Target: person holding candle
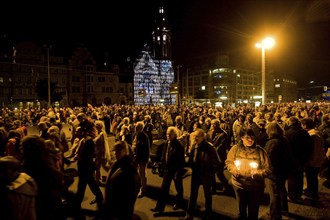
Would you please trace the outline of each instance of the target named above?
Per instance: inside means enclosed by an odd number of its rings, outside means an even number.
[[[271,170],[270,162],[266,151],[255,143],[255,135],[252,129],[242,128],[239,135],[241,140],[229,150],[225,163],[228,170],[232,175],[231,182],[234,189],[238,206],[239,215],[239,219],[250,219],[248,220],[258,219],[258,215],[260,203],[265,187],[264,178],[270,175],[272,171]]]

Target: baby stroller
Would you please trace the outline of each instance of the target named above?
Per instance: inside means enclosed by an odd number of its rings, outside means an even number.
[[[161,139],[156,139],[158,140],[153,140],[153,142],[150,151],[150,164],[151,170],[153,174],[157,174],[160,176],[162,176],[162,172],[163,174],[161,159],[162,155],[163,147],[166,141],[167,140]]]

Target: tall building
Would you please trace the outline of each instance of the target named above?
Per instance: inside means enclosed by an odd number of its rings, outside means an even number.
[[[274,102],[291,102],[298,101],[298,94],[297,81],[294,80],[287,77],[276,77],[273,79],[274,83]]]
[[[229,56],[225,55],[221,55],[208,59],[216,61],[210,63],[189,68],[186,73],[182,73],[182,94],[183,96],[182,101],[188,104],[192,102],[211,103],[218,105],[234,105],[242,103],[249,103],[255,105],[261,104],[261,73],[255,70],[240,68],[236,68],[229,65]]]
[[[154,29],[152,33],[152,42],[151,51],[147,43],[144,47],[140,55],[137,59],[134,66],[134,102],[136,105],[155,104],[175,104],[176,100],[176,95],[170,93],[171,84],[174,82],[174,72],[171,57],[171,34],[166,17],[164,6],[161,5],[158,9],[157,18],[156,16]]]

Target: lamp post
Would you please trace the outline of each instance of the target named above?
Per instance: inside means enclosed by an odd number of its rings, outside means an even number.
[[[48,91],[48,107],[51,107],[51,90],[50,86],[51,88],[50,72],[50,49],[53,47],[50,45],[46,45],[45,43],[44,47],[47,51],[47,73],[48,87],[47,85]]]
[[[50,84],[50,69],[49,54],[49,47],[47,47],[47,64],[48,80],[48,107],[51,107],[51,94],[50,90],[51,92],[50,86],[51,82]]]
[[[181,99],[180,94],[181,90],[180,92],[181,87],[180,82],[180,69],[182,66],[183,65],[178,65],[177,68],[177,82],[178,90],[177,88],[178,92],[177,94],[178,100],[178,106],[182,105],[181,104]]]
[[[261,60],[262,58],[261,63],[262,81],[262,105],[266,104],[265,103],[265,94],[266,84],[265,86],[266,76],[265,59],[265,49],[270,49],[275,45],[275,41],[273,38],[269,37],[267,37],[260,42],[256,44],[257,49],[258,48],[261,48],[262,55]]]

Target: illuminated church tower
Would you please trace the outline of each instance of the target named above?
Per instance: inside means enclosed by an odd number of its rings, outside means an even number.
[[[153,46],[153,56],[157,59],[171,60],[171,33],[167,20],[165,16],[165,11],[163,6],[159,6],[158,13],[155,21],[155,25],[154,30],[152,34]]]
[[[139,57],[136,61],[134,67],[134,102],[136,105],[157,104],[175,104],[176,96],[170,94],[170,88],[174,78],[174,73],[171,58],[171,32],[168,27],[168,23],[166,19],[164,7],[161,5],[158,9],[158,13],[155,22],[154,30],[152,33],[152,49],[150,50],[149,46],[145,45]]]

